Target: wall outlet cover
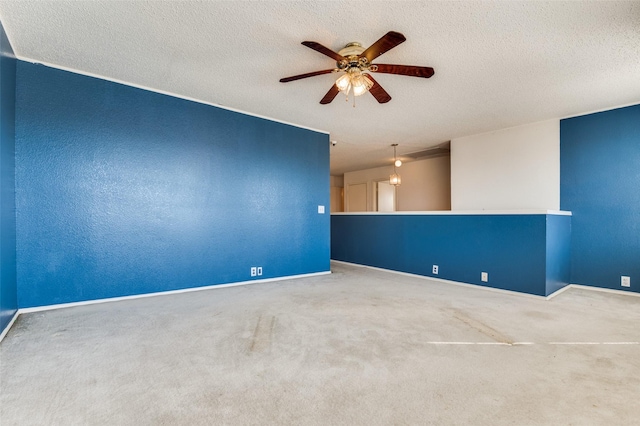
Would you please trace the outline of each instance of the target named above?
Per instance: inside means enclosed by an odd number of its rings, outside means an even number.
[[[481,281],[484,282],[488,282],[488,273],[486,272],[481,272]]]
[[[257,274],[257,268],[255,267],[251,267],[250,272],[252,277],[255,277]]]
[[[432,273],[437,275],[439,270],[439,269],[438,265],[433,265],[432,269]]]
[[[621,286],[624,287],[630,287],[630,276],[621,276]]]
[[[323,205],[318,205],[318,213],[320,214],[324,214],[325,212],[325,206]]]

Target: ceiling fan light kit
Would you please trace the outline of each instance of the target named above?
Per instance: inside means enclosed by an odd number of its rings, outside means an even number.
[[[369,91],[373,85],[373,82],[367,74],[363,74],[358,68],[352,68],[340,77],[338,79],[335,83],[340,92],[343,92],[346,96],[346,100],[348,101],[349,92],[353,92],[354,97],[359,96]],[[354,100],[354,108],[355,106],[355,98]]]
[[[283,83],[320,75],[336,72],[344,72],[319,103],[328,104],[336,97],[339,92],[343,92],[348,100],[349,93],[353,93],[355,107],[355,97],[370,92],[379,103],[385,103],[390,101],[391,97],[376,81],[369,73],[385,73],[417,77],[428,78],[434,74],[433,68],[416,66],[376,64],[371,64],[374,59],[405,41],[407,39],[401,33],[390,31],[365,50],[359,43],[354,42],[348,44],[337,53],[332,50],[316,42],[305,40],[302,44],[335,60],[336,68],[307,73],[280,79]]]

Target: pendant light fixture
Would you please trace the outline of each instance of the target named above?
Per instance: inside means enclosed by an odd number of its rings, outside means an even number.
[[[391,185],[398,186],[401,184],[401,177],[397,172],[395,167],[399,167],[402,163],[397,159],[396,152],[396,148],[399,144],[392,144],[394,151],[394,167],[393,174],[390,175],[389,181]]]

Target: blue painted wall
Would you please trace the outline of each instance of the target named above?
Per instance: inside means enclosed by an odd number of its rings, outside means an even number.
[[[554,215],[547,215],[546,220],[546,295],[551,294],[571,283],[571,246],[572,216]]]
[[[16,227],[15,204],[15,117],[16,61],[3,27],[0,22],[0,181],[1,185],[0,196],[0,255],[1,259],[0,274],[0,333],[4,330],[17,310],[16,257]]]
[[[562,120],[560,124],[561,184],[561,209],[573,211],[572,256],[571,283],[640,292],[640,105],[623,108]],[[620,286],[620,275],[631,276],[631,289],[626,289]]]
[[[545,296],[559,287],[567,284],[568,272],[566,246],[570,233],[570,219],[554,221],[555,231],[559,231],[556,244],[565,257],[563,267],[561,258],[557,259],[556,272],[547,280],[547,215],[374,215],[338,215],[331,216],[331,249],[332,259],[455,281]],[[489,283],[483,283],[480,276],[483,271],[489,273]],[[432,274],[432,265],[439,265],[439,275]]]
[[[17,274],[19,307],[28,307],[294,275],[330,270],[330,214],[319,215],[317,205],[329,206],[329,140],[328,135],[85,76],[19,61],[17,66],[16,139]],[[250,278],[250,266],[263,266],[263,276]]]

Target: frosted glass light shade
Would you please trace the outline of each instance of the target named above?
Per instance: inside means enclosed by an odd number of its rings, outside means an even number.
[[[340,77],[337,80],[335,84],[340,91],[347,95],[352,88],[354,96],[360,96],[368,91],[373,85],[373,81],[366,76],[361,74],[360,70],[354,69],[356,70],[350,70]]]
[[[340,91],[344,92],[348,91],[349,88],[351,84],[351,80],[349,75],[350,74],[346,73],[340,77],[336,82],[336,86]]]
[[[389,181],[391,185],[397,186],[401,184],[401,178],[399,174],[395,173],[394,173],[390,175]]]
[[[367,90],[365,86],[360,84],[353,86],[353,91],[355,96],[359,96],[367,92]]]
[[[354,93],[355,96],[359,96],[369,91],[369,89],[373,86],[373,82],[365,75],[359,74],[352,78],[352,81]]]
[[[396,167],[400,167],[402,165],[402,161],[399,159],[397,159],[394,164],[395,164]]]

